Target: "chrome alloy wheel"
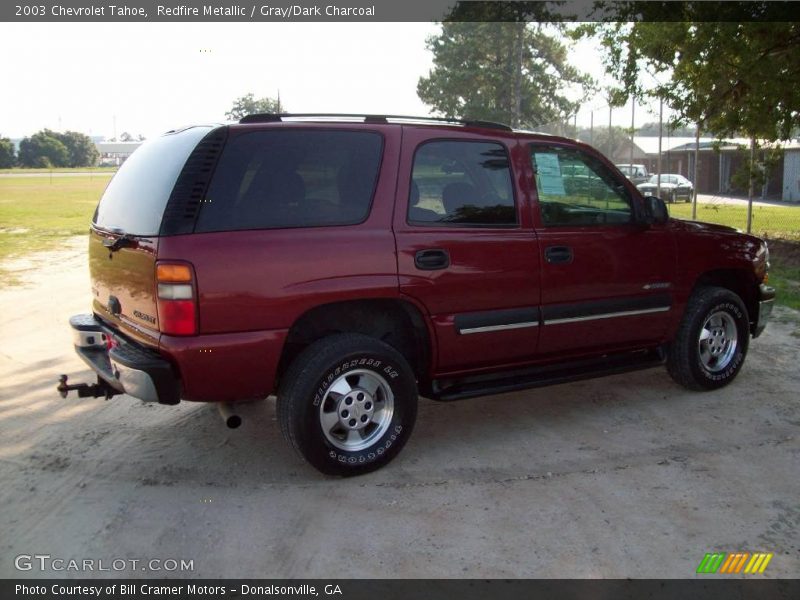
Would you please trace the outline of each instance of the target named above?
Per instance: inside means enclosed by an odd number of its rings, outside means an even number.
[[[706,320],[701,329],[698,341],[698,347],[700,359],[703,365],[708,371],[717,372],[727,368],[736,352],[738,341],[737,327],[733,318],[728,312],[718,311],[711,314]]]
[[[319,417],[322,430],[327,440],[337,448],[346,451],[358,451],[369,447],[382,437],[391,424],[394,407],[394,397],[387,381],[376,372],[357,368],[339,376],[329,387],[320,404]]]

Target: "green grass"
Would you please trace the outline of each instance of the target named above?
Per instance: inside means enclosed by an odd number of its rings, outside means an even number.
[[[796,310],[800,310],[800,267],[784,265],[777,260],[773,260],[771,266],[769,277],[769,285],[775,287],[777,296],[776,296],[778,304],[792,308]]]
[[[27,255],[31,252],[56,248],[67,237],[87,233],[93,212],[102,193],[110,178],[110,176],[45,178],[0,177],[0,284],[14,283],[14,277],[2,264],[8,259]]]
[[[38,174],[61,173],[86,173],[90,172],[97,173],[113,173],[117,171],[118,167],[103,167],[97,166],[95,167],[65,168],[27,168],[17,167],[6,169],[0,169],[0,175],[7,174]]]
[[[754,206],[752,233],[761,237],[776,239],[796,240],[800,242],[800,206]],[[731,226],[744,231],[747,224],[747,206],[708,203],[698,205],[697,214],[697,220]],[[671,216],[683,219],[691,219],[691,203],[679,203],[667,205]]]
[[[800,243],[773,240],[770,244],[770,261],[769,284],[776,288],[778,303],[800,311]]]

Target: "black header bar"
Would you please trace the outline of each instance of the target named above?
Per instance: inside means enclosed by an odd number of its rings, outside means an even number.
[[[6,600],[32,599],[43,600],[220,600],[228,598],[260,600],[296,599],[363,600],[454,600],[531,600],[573,600],[599,598],[665,600],[669,599],[716,600],[723,598],[778,600],[796,600],[800,595],[800,580],[770,580],[750,578],[722,579],[715,576],[707,576],[689,580],[418,580],[230,580],[144,579],[123,580],[101,579],[0,580],[0,597]]]

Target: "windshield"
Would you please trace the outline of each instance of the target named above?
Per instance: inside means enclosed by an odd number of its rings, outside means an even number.
[[[676,175],[669,175],[665,174],[660,176],[661,183],[666,183],[675,184],[678,182]],[[657,184],[659,179],[659,175],[654,175],[650,177],[649,183]]]
[[[146,142],[128,158],[110,182],[101,199],[93,219],[94,225],[106,230],[142,236],[158,235],[164,210],[178,176],[191,152],[202,138],[210,131],[212,127],[204,126],[170,132]]]

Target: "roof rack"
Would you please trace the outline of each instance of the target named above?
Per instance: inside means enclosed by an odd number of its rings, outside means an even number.
[[[423,117],[415,116],[335,113],[261,113],[244,116],[239,122],[243,124],[256,123],[281,122],[285,119],[360,119],[365,123],[381,124],[393,121],[422,122],[435,122],[508,131],[513,131],[509,125],[489,121],[451,118],[443,117]]]

